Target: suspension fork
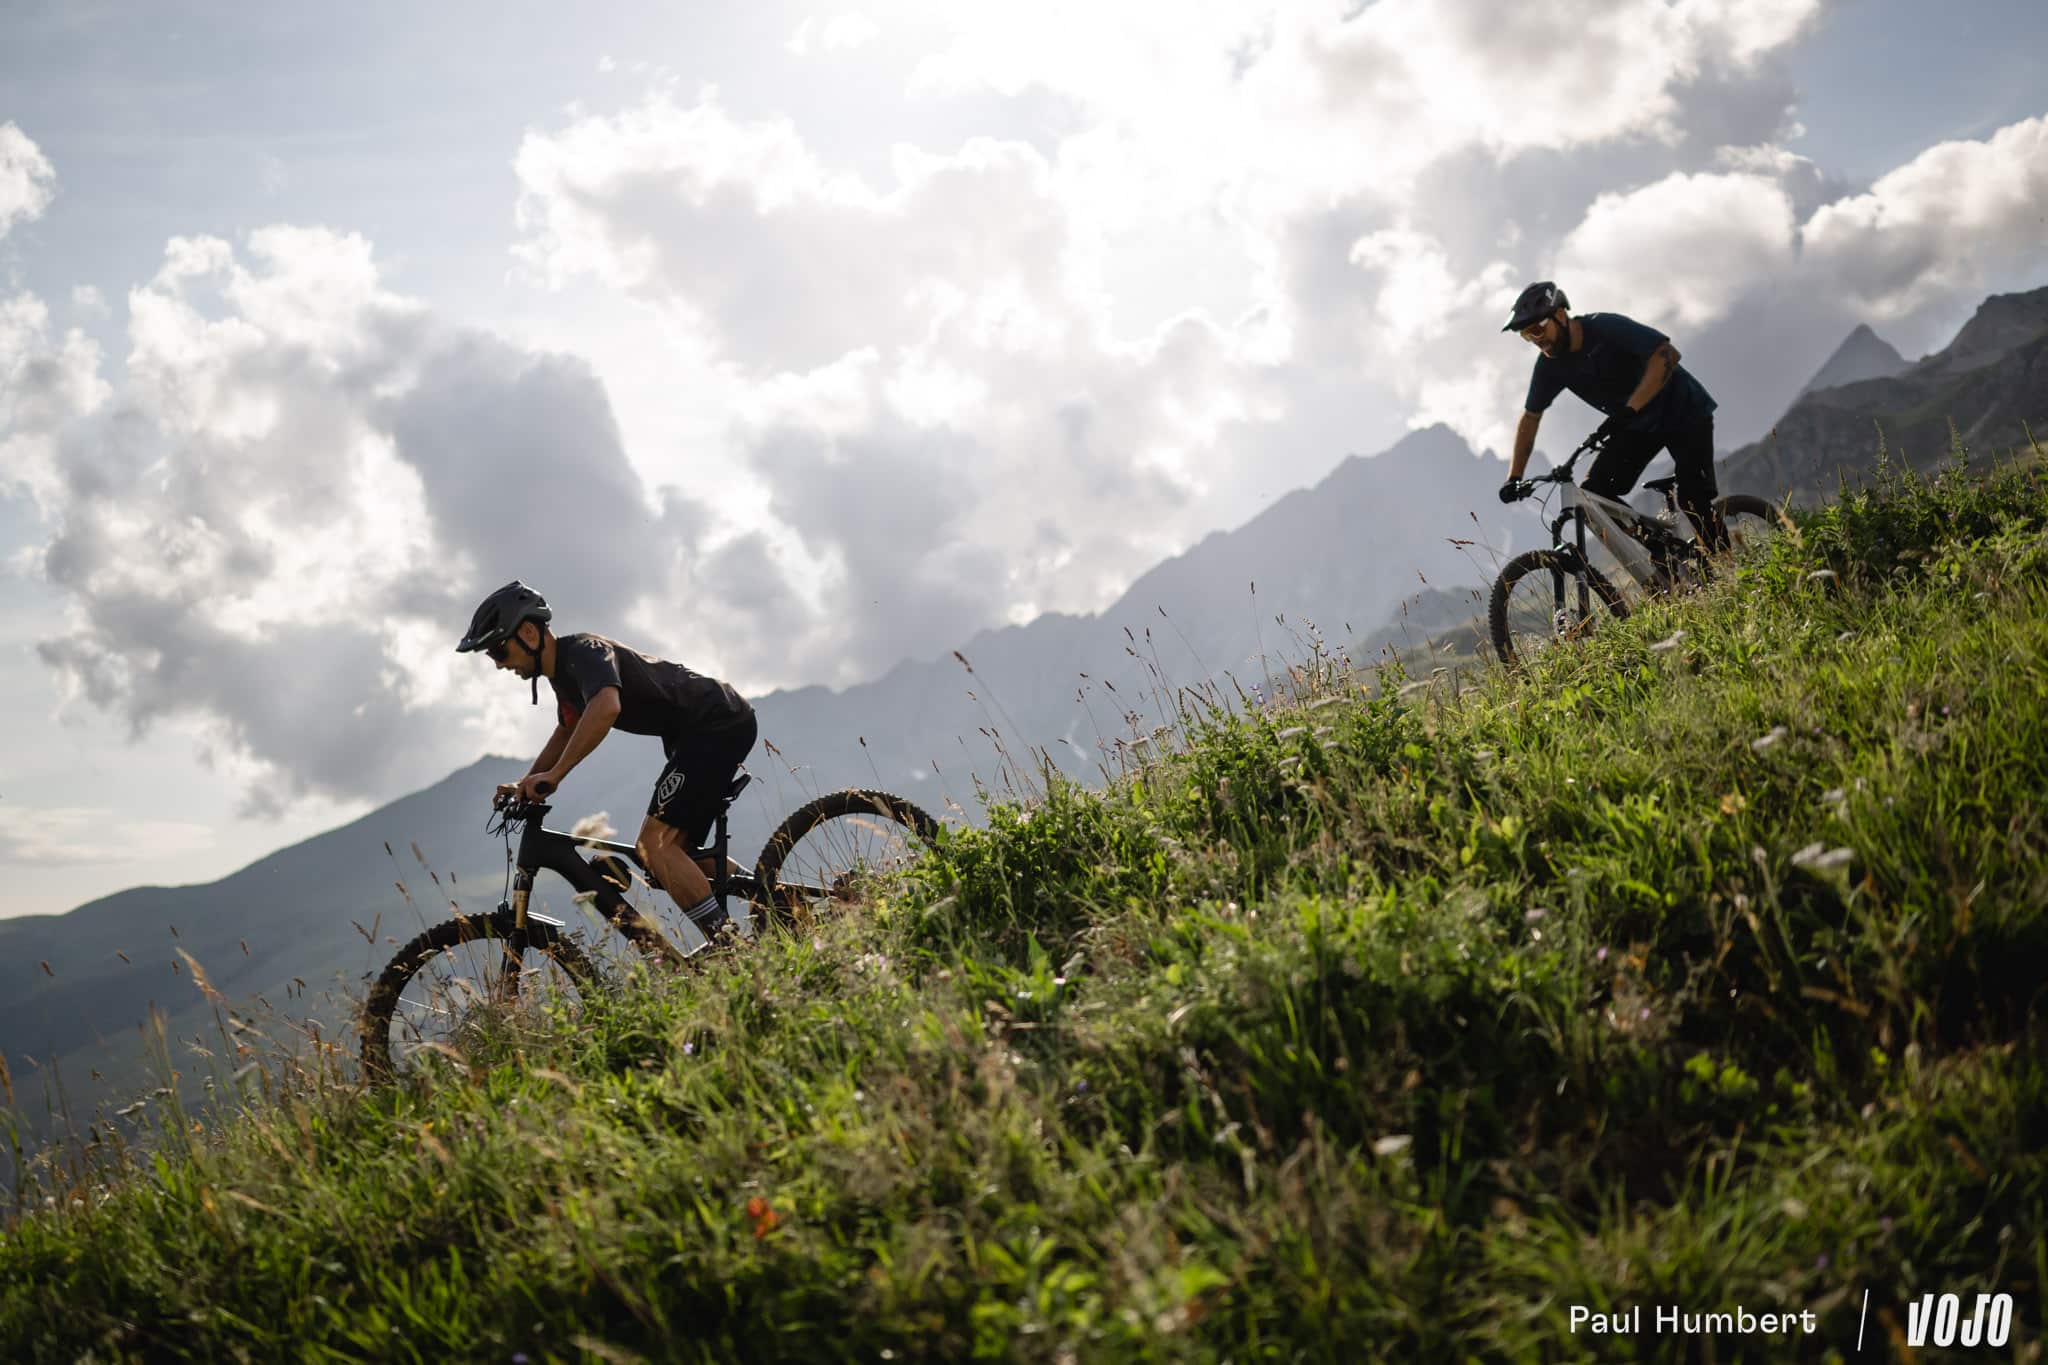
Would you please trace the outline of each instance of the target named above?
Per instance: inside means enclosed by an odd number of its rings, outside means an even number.
[[[728,848],[729,838],[728,817],[722,809],[715,819],[712,853],[713,868],[709,876],[712,891],[722,919],[731,913],[727,901],[731,880],[728,868]]]
[[[508,906],[516,929],[524,930],[527,925],[527,911],[534,880],[534,874],[531,868],[521,866],[515,871]]]
[[[502,942],[498,978],[500,989],[509,996],[519,993],[521,966],[521,947],[528,922],[528,910],[538,860],[540,816],[536,814],[523,828],[507,901],[501,902],[499,912],[510,912],[515,936]]]
[[[548,809],[544,806],[523,826],[516,859],[509,904],[501,908],[510,909],[516,929],[523,930],[527,927],[528,907],[537,869],[544,861],[544,840],[541,815]]]
[[[1577,588],[1578,622],[1584,622],[1591,614],[1590,592],[1584,569],[1586,562],[1586,518],[1575,509],[1565,509],[1552,523],[1553,548],[1560,552],[1558,560],[1569,562]],[[1566,569],[1562,563],[1554,563],[1551,569],[1553,589],[1553,633],[1562,635],[1567,623]],[[1575,523],[1574,533],[1568,539],[1565,530],[1567,520]]]

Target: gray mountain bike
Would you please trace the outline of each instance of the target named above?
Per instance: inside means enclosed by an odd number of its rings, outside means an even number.
[[[508,853],[508,894],[491,913],[456,916],[426,929],[403,947],[372,983],[361,1016],[361,1062],[373,1082],[405,1074],[431,1054],[460,1058],[469,1044],[511,1024],[517,1015],[573,1014],[602,983],[600,971],[563,921],[540,913],[529,906],[536,873],[554,870],[646,958],[674,966],[691,957],[626,899],[636,868],[647,871],[634,845],[549,830],[541,823],[551,807],[540,801],[495,802],[490,832],[504,836]],[[938,822],[915,804],[885,792],[855,789],[830,792],[798,808],[771,834],[751,871],[737,868],[727,857],[729,806],[752,779],[742,771],[725,794],[710,844],[692,855],[706,870],[721,912],[733,895],[746,900],[754,929],[789,927],[858,898],[873,877],[905,868],[938,833]]]
[[[1677,501],[1675,475],[1644,482],[1644,489],[1663,495],[1665,508],[1648,516],[1622,502],[1578,487],[1572,474],[1578,459],[1605,444],[1596,431],[1559,468],[1519,483],[1519,493],[1526,498],[1546,484],[1561,490],[1558,514],[1549,521],[1552,546],[1515,556],[1503,569],[1493,585],[1488,614],[1492,640],[1502,662],[1511,667],[1545,649],[1591,632],[1602,614],[1619,619],[1628,616],[1628,601],[1587,556],[1589,531],[1644,590],[1658,594],[1711,575],[1715,558]],[[1733,493],[1715,500],[1733,552],[1743,552],[1777,532],[1783,518],[1765,498]]]

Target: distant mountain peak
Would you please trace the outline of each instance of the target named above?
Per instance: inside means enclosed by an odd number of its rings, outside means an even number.
[[[1987,296],[1944,351],[1922,363],[1940,362],[1943,368],[1953,373],[1978,368],[1992,362],[2048,332],[2048,287],[2025,292]]]
[[[1375,459],[1410,457],[1435,459],[1454,454],[1470,459],[1478,455],[1463,438],[1447,425],[1440,422],[1410,430]]]
[[[1888,378],[1908,368],[1909,364],[1895,348],[1881,338],[1866,324],[1858,324],[1801,391],[1801,395],[1815,391],[1876,378]]]

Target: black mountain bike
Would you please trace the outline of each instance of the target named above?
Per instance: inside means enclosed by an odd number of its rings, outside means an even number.
[[[516,800],[495,805],[489,831],[505,836],[508,853],[508,894],[490,914],[458,915],[427,929],[401,948],[371,986],[363,1011],[361,1061],[373,1081],[402,1074],[425,1052],[460,1057],[462,1044],[501,1026],[514,1011],[574,1010],[600,983],[600,973],[564,923],[529,908],[535,874],[543,868],[557,872],[647,958],[678,965],[689,956],[626,899],[634,867],[647,870],[634,846],[543,828],[547,803]],[[727,859],[728,811],[751,777],[742,771],[725,794],[711,844],[691,855],[707,868],[721,911],[734,894],[748,901],[756,933],[764,926],[783,928],[857,896],[865,879],[906,866],[938,832],[938,822],[913,803],[885,792],[849,789],[827,793],[795,810],[770,836],[751,872],[735,869]]]
[[[1597,432],[1587,437],[1564,463],[1548,473],[1518,482],[1523,498],[1547,483],[1561,489],[1560,511],[1550,520],[1551,548],[1528,551],[1510,560],[1493,584],[1488,623],[1497,653],[1509,667],[1554,644],[1589,633],[1602,610],[1617,620],[1627,616],[1629,607],[1622,595],[1587,557],[1588,530],[1647,592],[1662,593],[1686,581],[1701,581],[1711,573],[1713,556],[1677,502],[1675,475],[1644,482],[1644,489],[1663,495],[1665,510],[1646,516],[1624,503],[1575,486],[1572,470],[1581,456],[1605,444]],[[1728,534],[1730,552],[1742,552],[1768,538],[1782,523],[1781,515],[1766,499],[1746,494],[1730,494],[1714,503]]]

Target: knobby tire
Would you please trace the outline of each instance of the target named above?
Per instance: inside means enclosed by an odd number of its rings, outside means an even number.
[[[1510,600],[1515,586],[1532,572],[1562,571],[1567,579],[1567,592],[1571,595],[1570,578],[1583,574],[1595,600],[1617,620],[1627,618],[1628,606],[1614,587],[1596,568],[1586,565],[1579,569],[1570,568],[1571,560],[1555,549],[1540,549],[1525,552],[1510,560],[1494,583],[1489,604],[1489,627],[1497,654],[1505,665],[1512,667],[1517,664],[1508,617]]]
[[[522,961],[529,949],[548,956],[586,995],[600,983],[599,974],[578,945],[553,926],[530,919],[523,929],[517,926],[509,909],[482,915],[459,916],[431,926],[401,948],[371,987],[362,1014],[361,1060],[366,1078],[376,1083],[392,1080],[391,1029],[406,986],[424,968],[445,952],[483,940],[502,944],[515,961]]]
[[[889,793],[863,789],[848,789],[828,793],[794,810],[770,836],[757,862],[756,875],[760,895],[756,907],[773,926],[786,929],[793,920],[793,908],[778,882],[789,855],[804,838],[834,820],[881,818],[900,826],[914,835],[918,843],[927,844],[938,834],[939,822],[912,802]]]

